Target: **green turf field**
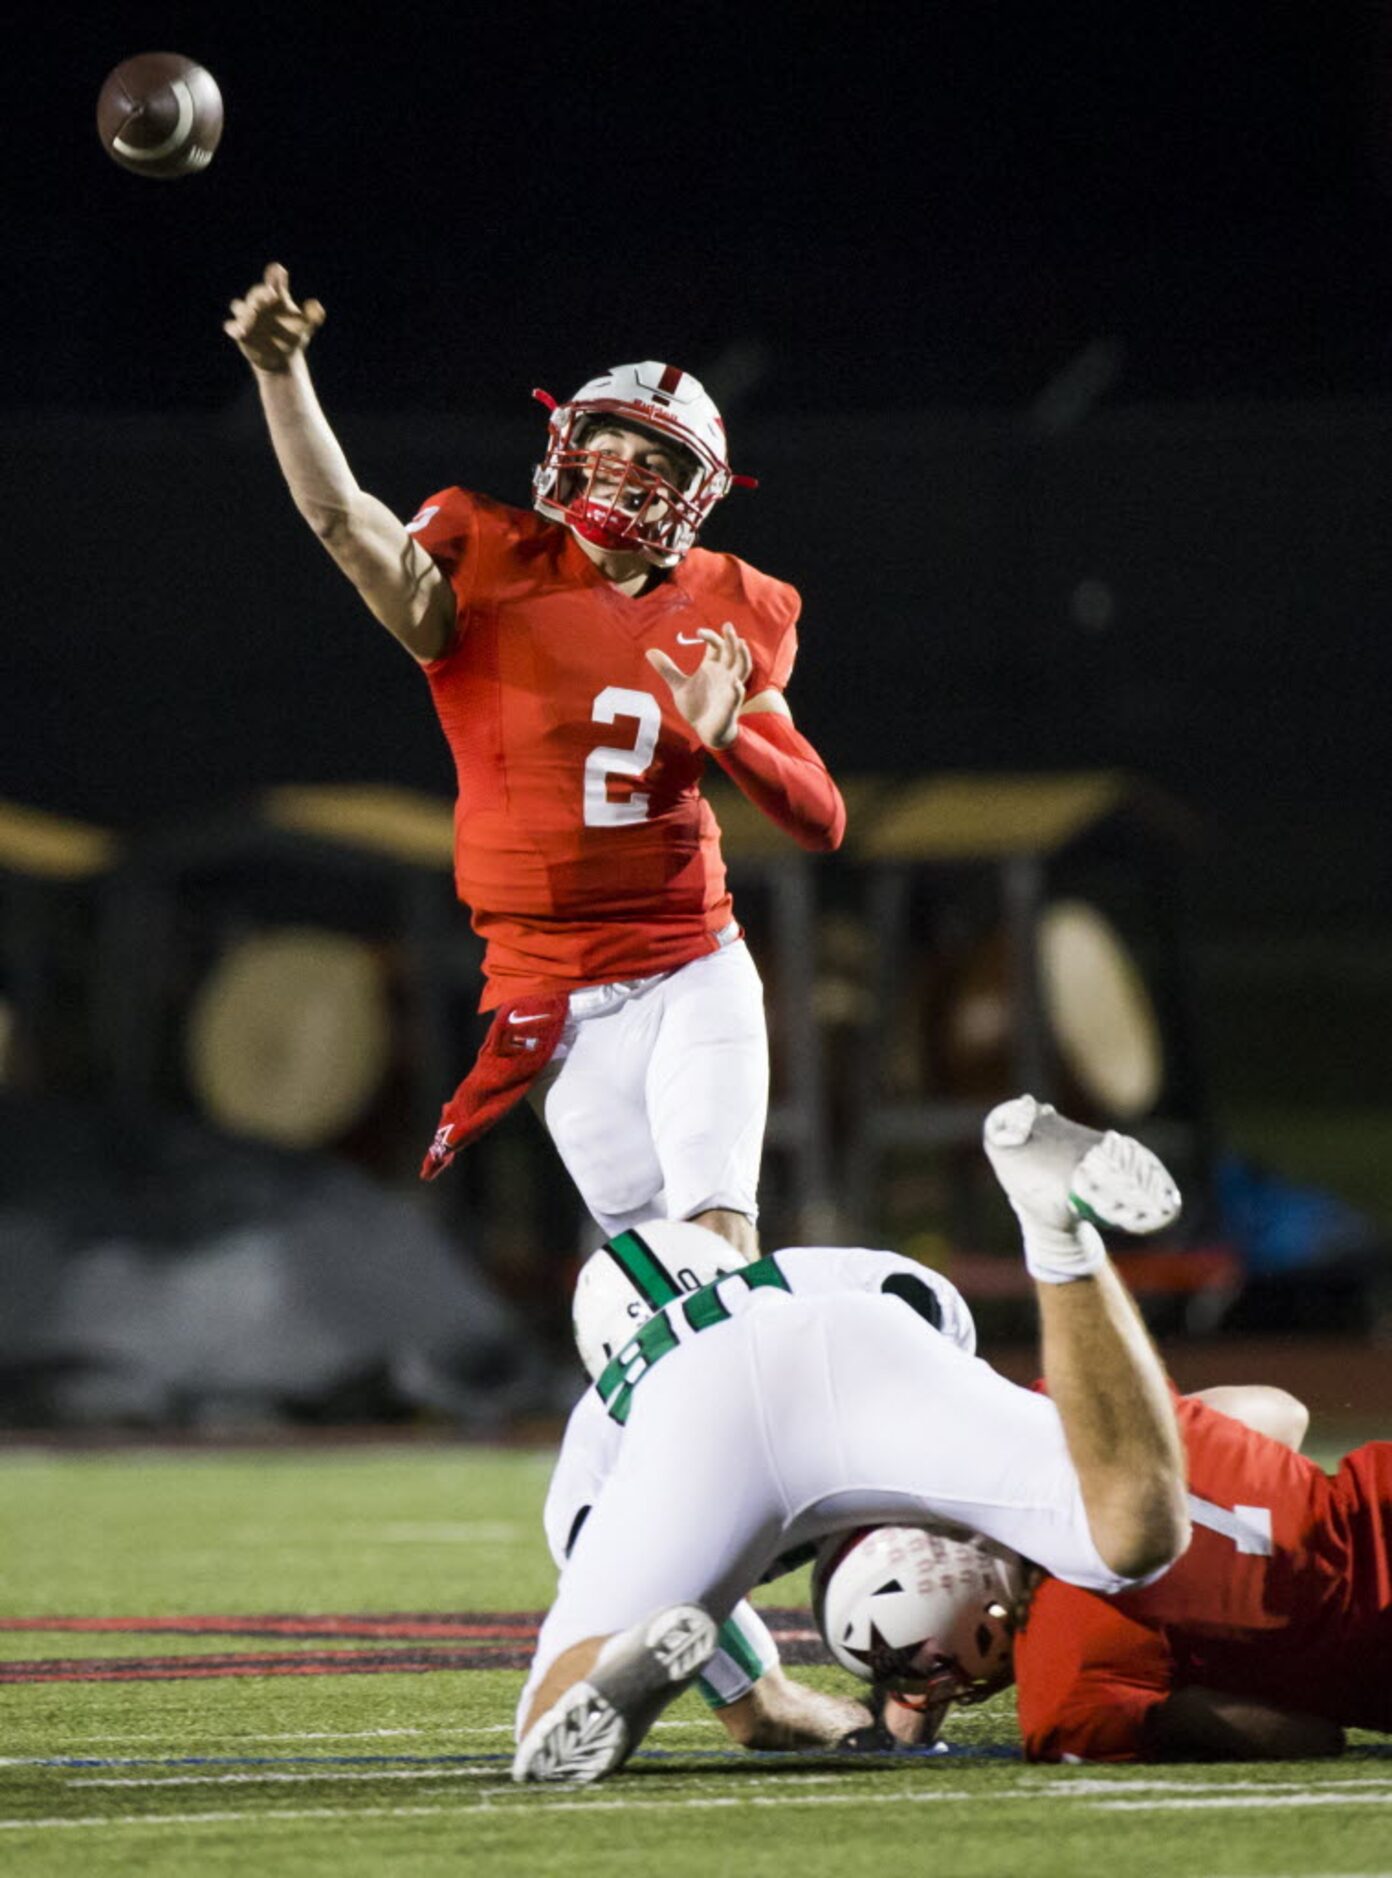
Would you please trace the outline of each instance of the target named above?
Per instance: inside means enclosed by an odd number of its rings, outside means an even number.
[[[82,1455],[14,1448],[0,1455],[1,1870],[8,1874],[334,1874],[604,1874],[604,1878],[922,1872],[1210,1877],[1392,1873],[1392,1760],[1368,1737],[1341,1763],[1217,1769],[1029,1769],[1014,1757],[1010,1697],[1001,1697],[950,1725],[954,1753],[895,1762],[735,1755],[694,1695],[672,1709],[628,1772],[589,1790],[517,1789],[508,1782],[512,1714],[527,1648],[527,1616],[545,1605],[553,1582],[538,1523],[550,1456],[471,1447],[367,1446],[247,1452],[132,1451]],[[761,1601],[783,1607],[805,1601],[800,1578],[768,1588]],[[845,1687],[835,1670],[799,1672]]]

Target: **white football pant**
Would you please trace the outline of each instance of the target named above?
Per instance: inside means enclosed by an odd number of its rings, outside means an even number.
[[[561,1044],[532,1098],[589,1213],[609,1237],[652,1218],[684,1219],[717,1207],[757,1218],[757,1188],[768,1101],[768,1056],[762,982],[748,948],[739,939],[668,974],[574,992]]]

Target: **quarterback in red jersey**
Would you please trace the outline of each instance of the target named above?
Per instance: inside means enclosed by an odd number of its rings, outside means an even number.
[[[764,812],[809,850],[835,849],[845,828],[842,798],[816,752],[794,727],[784,694],[796,652],[797,593],[738,560],[694,545],[710,510],[736,484],[717,407],[690,373],[656,361],[611,368],[562,404],[539,392],[551,415],[529,511],[453,487],[430,496],[407,524],[359,486],[315,396],[304,355],[324,310],[292,299],[286,269],[275,263],[232,309],[224,328],[253,367],[276,455],[298,508],[373,612],[423,667],[456,768],[456,887],[486,945],[482,1008],[498,1013],[478,1063],[447,1106],[423,1172],[429,1177],[525,1092],[530,1092],[592,1215],[609,1236],[652,1216],[698,1219],[751,1255],[768,1080],[762,987],[733,915],[715,819],[698,788],[712,757]]]
[[[1035,1760],[1140,1761],[1168,1758],[1303,1758],[1340,1752],[1346,1726],[1392,1732],[1392,1442],[1371,1442],[1347,1455],[1332,1477],[1295,1451],[1306,1421],[1301,1406],[1279,1391],[1240,1390],[1179,1399],[1177,1410],[1188,1459],[1192,1541],[1186,1553],[1155,1584],[1103,1599],[1050,1579],[1037,1590],[1015,1648],[1020,1725],[1027,1756]],[[1274,1429],[1285,1418],[1284,1441],[1223,1413],[1217,1403]]]

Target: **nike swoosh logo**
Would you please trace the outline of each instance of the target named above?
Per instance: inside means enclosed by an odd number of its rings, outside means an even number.
[[[703,645],[706,643],[699,635],[694,637],[688,636],[678,631],[676,638],[676,642],[681,645],[688,645],[692,646]]]
[[[524,1025],[535,1024],[547,1021],[546,1013],[526,1015],[515,1011],[510,1013],[507,1021],[514,1025]]]

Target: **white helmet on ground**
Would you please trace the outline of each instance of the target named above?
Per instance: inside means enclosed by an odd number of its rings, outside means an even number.
[[[688,552],[712,508],[735,485],[754,487],[753,479],[735,475],[729,467],[724,426],[717,408],[698,380],[676,366],[647,361],[614,367],[583,385],[570,401],[561,404],[541,389],[532,394],[551,410],[546,454],[533,472],[534,507],[543,515],[570,527],[604,549],[639,552],[656,565],[672,567]],[[643,432],[668,445],[679,463],[677,484],[654,471],[586,447],[586,438],[605,418]]]
[[[885,1526],[836,1534],[822,1544],[812,1575],[813,1609],[818,1628],[837,1661],[854,1675],[892,1689],[907,1690],[943,1702],[976,1702],[1013,1681],[1013,1636],[1027,1597],[1028,1568],[1016,1553],[961,1528],[934,1529]]]
[[[685,1221],[654,1220],[616,1236],[589,1257],[580,1272],[573,1298],[574,1335],[580,1358],[592,1379],[597,1379],[618,1349],[625,1345],[644,1321],[665,1304],[694,1291],[749,1262],[729,1241],[704,1227]]]

